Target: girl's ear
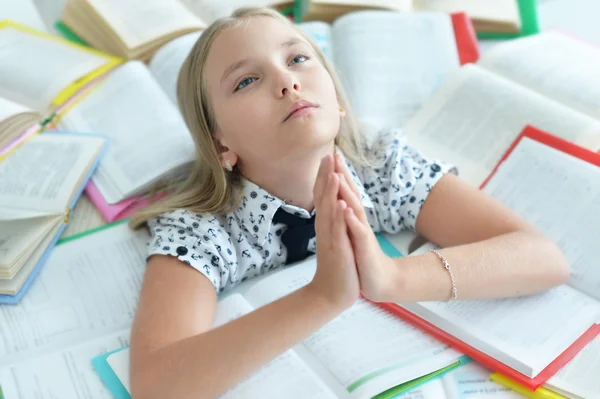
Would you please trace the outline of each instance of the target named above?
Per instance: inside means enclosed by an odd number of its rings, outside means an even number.
[[[234,151],[230,150],[225,141],[221,137],[218,133],[214,135],[217,151],[219,154],[220,162],[221,166],[231,172],[238,160],[238,155]]]

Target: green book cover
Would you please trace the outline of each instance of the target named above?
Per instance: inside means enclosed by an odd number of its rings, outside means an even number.
[[[88,43],[83,40],[61,21],[60,20],[55,23],[55,28],[62,36],[68,40],[77,44],[85,46],[90,47]]]
[[[540,32],[537,9],[537,0],[518,0],[518,4],[521,21],[521,31],[517,33],[498,33],[478,32],[476,36],[480,39],[508,39],[521,37],[535,34]]]
[[[1,386],[0,387],[0,399],[4,399],[4,397]]]

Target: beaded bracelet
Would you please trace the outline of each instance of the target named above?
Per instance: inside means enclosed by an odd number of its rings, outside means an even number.
[[[430,249],[429,251],[435,253],[439,258],[442,262],[444,267],[448,272],[450,276],[452,288],[451,300],[456,300],[457,298],[457,289],[454,276],[452,272],[450,264],[447,261],[438,251],[434,249]]]

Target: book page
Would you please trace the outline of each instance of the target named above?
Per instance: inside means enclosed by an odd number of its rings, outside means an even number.
[[[21,104],[39,112],[44,112],[56,95],[71,83],[82,77],[106,63],[108,59],[96,54],[81,50],[73,46],[66,45],[60,40],[51,39],[31,34],[8,26],[0,30],[0,57],[2,61],[0,65],[0,96]]]
[[[148,0],[141,2],[137,0],[86,0],[110,26],[123,43],[130,49],[138,47],[175,32],[186,29],[198,29],[206,27],[206,23],[192,13],[181,3],[171,0]]]
[[[217,19],[230,16],[235,10],[241,7],[246,7],[250,6],[255,7],[276,5],[272,3],[282,3],[281,1],[257,0],[221,0],[217,1],[209,0],[179,0],[195,14],[208,24],[210,24]]]
[[[547,381],[545,385],[552,389],[556,389],[585,398],[599,398],[600,396],[600,366],[600,337],[597,337],[590,343],[556,374]]]
[[[447,399],[522,399],[523,396],[493,381],[491,381],[489,377],[492,372],[476,363],[472,362],[448,373],[442,377],[443,385],[445,389]]]
[[[332,40],[334,62],[346,90],[353,109],[358,119],[380,128],[395,128],[404,126],[408,118],[412,116],[446,79],[450,73],[460,68],[452,20],[447,14],[393,13],[382,11],[364,11],[345,15],[334,22]]]
[[[173,104],[178,105],[177,98],[177,80],[181,66],[190,52],[190,51],[200,36],[202,32],[193,32],[175,39],[161,47],[155,54],[148,65],[150,71],[163,90],[166,92]]]
[[[401,303],[402,306],[473,347],[497,359],[529,377],[535,376],[566,349],[600,318],[600,302],[568,286],[564,285],[535,295],[520,297],[479,300],[465,300],[445,302],[431,302]]]
[[[293,350],[288,350],[260,369],[253,373],[239,384],[219,397],[223,399],[250,398],[278,399],[283,398],[303,399],[305,398],[330,399],[336,398],[310,369],[306,366]],[[213,329],[252,311],[252,307],[240,294],[234,293],[218,301]],[[119,379],[128,391],[130,391],[129,375],[129,348],[108,356],[107,361]]]
[[[30,210],[60,214],[64,213],[69,205],[69,201],[79,182],[87,173],[105,140],[100,137],[78,135],[45,133],[36,136],[28,141],[0,163],[0,208],[6,208]]]
[[[69,222],[62,234],[61,238],[67,237],[105,225],[106,223],[101,214],[88,198],[86,194],[82,194],[75,205],[71,212]]]
[[[524,137],[503,163],[483,190],[522,216],[555,242],[560,247],[567,258],[571,267],[570,285],[600,301],[600,269],[598,265],[596,248],[600,238],[600,168],[592,164],[530,139]]]
[[[590,117],[575,111],[475,65],[467,65],[450,78],[448,82],[429,99],[424,106],[406,125],[405,131],[411,144],[430,157],[444,160],[456,166],[460,177],[478,187],[494,168],[506,150],[526,125],[533,125],[545,131],[595,151],[600,148],[600,123]]]
[[[310,21],[306,22],[303,22],[297,25],[301,30],[310,37],[329,60],[332,60],[333,56],[332,49],[332,34],[331,25],[322,21]]]
[[[30,108],[1,97],[0,98],[0,121],[3,121],[13,116],[22,113],[30,112],[34,111]]]
[[[487,21],[510,22],[520,27],[520,17],[518,7],[517,0],[495,0],[491,1],[471,0],[414,0],[414,9],[425,11],[436,11],[449,13],[462,12],[466,12],[470,18]]]
[[[538,17],[541,31],[544,32],[554,29],[559,29],[563,31],[589,41],[595,45],[600,44],[600,26],[597,22],[597,15],[600,15],[600,2],[593,0],[538,0]]]
[[[559,32],[546,32],[542,34],[513,41],[496,47],[485,54],[477,64],[544,95],[595,118],[600,120],[600,83],[597,78],[600,74],[600,49],[582,41]]]
[[[354,398],[371,397],[392,387],[437,370],[458,361],[461,355],[440,342],[428,336],[372,303],[361,299],[357,303],[303,341],[296,349],[305,361],[340,395]],[[316,269],[316,259],[312,258],[301,263],[274,273],[253,284],[244,295],[254,307],[263,306],[301,287],[310,281]]]
[[[43,21],[41,16],[32,0],[2,0],[0,3],[0,19],[6,19],[17,22],[21,24],[32,28],[45,33],[47,30],[45,23]]]
[[[87,132],[101,132],[111,137],[110,145],[92,179],[108,203],[112,204],[146,190],[154,182],[186,166],[195,159],[194,144],[186,125],[178,109],[170,100],[154,79],[145,65],[138,61],[132,61],[120,67],[63,117],[62,124],[73,130]]]
[[[312,0],[312,4],[313,3],[321,5],[341,5],[346,6],[369,7],[373,7],[384,8],[403,11],[412,11],[412,6],[413,0]]]
[[[86,342],[57,351],[39,356],[33,356],[25,360],[6,366],[0,370],[0,380],[2,389],[6,398],[34,398],[41,399],[76,398],[113,399],[112,395],[93,368],[90,360],[96,356],[129,345],[129,328],[113,334],[109,334],[98,339]]]
[[[18,306],[0,306],[0,358],[0,368],[32,357],[63,350],[68,347],[89,341],[130,327],[136,307],[146,262],[148,233],[144,231],[133,232],[123,223],[91,235],[56,246],[36,279]]]

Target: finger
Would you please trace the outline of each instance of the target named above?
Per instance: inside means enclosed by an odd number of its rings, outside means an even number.
[[[345,201],[341,200],[336,200],[336,204],[335,215],[333,222],[332,237],[333,238],[332,243],[339,245],[343,243],[344,237],[347,239],[347,229],[345,220],[344,213],[348,206]]]
[[[336,172],[341,172],[344,176],[352,190],[353,193],[360,199],[360,193],[357,186],[355,181],[351,173],[340,154],[335,154],[335,168]]]
[[[329,177],[333,168],[331,156],[328,155],[322,159],[318,171],[317,176],[313,190],[314,202],[316,208],[322,201],[322,197],[328,183]]]
[[[365,226],[357,217],[351,207],[347,207],[344,212],[344,218],[350,234],[350,238],[356,251],[356,246],[366,241],[368,237],[367,230]]]
[[[352,208],[354,213],[362,223],[368,223],[367,219],[362,202],[359,196],[354,195],[348,183],[342,174],[340,177],[340,186],[339,190],[340,198],[345,200],[350,208]]]

